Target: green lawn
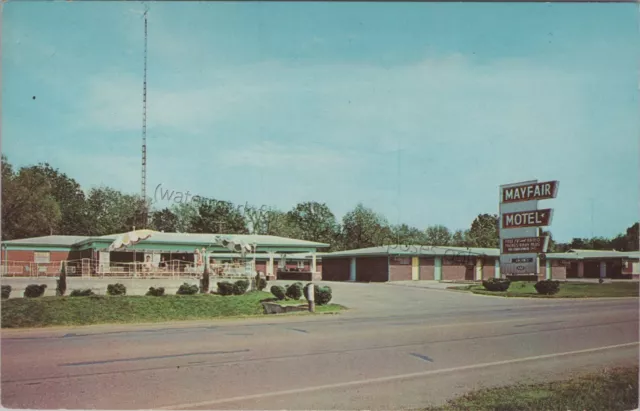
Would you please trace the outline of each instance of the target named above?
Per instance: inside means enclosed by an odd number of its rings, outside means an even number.
[[[481,411],[532,410],[559,411],[576,410],[628,411],[638,408],[638,366],[627,368],[618,368],[585,375],[566,381],[558,381],[541,384],[521,384],[498,388],[480,390],[450,401],[446,405],[426,408],[425,411],[458,411],[477,410]]]
[[[635,282],[623,283],[619,282],[602,284],[594,283],[560,283],[560,289],[557,294],[550,296],[541,295],[536,292],[533,282],[512,282],[507,292],[496,292],[488,291],[480,284],[456,287],[450,287],[454,289],[470,291],[477,294],[491,295],[509,297],[527,297],[550,298],[574,298],[597,297],[639,297],[639,283]]]
[[[22,298],[3,300],[1,304],[1,328],[13,328],[120,323],[138,323],[204,319],[224,317],[264,315],[261,300],[274,297],[268,292],[251,292],[241,296],[221,296],[209,294],[185,295],[169,295],[161,297],[135,296],[56,297]],[[341,306],[329,305],[317,310],[319,312],[330,312],[339,310]]]

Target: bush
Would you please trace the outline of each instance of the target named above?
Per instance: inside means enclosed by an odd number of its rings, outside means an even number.
[[[107,288],[107,294],[110,295],[126,295],[126,288],[123,284],[119,283],[115,283],[117,284],[109,284]]]
[[[39,285],[35,284],[31,284],[26,287],[24,293],[24,297],[29,298],[34,298],[41,297],[44,293],[47,286],[46,284]]]
[[[66,292],[67,285],[66,282],[66,264],[67,263],[63,262],[62,265],[59,278],[57,281],[56,295],[59,296],[63,296]]]
[[[179,288],[176,294],[181,295],[193,295],[198,293],[199,289],[199,288],[196,284],[192,285],[187,283],[183,283]]]
[[[301,283],[297,282],[290,285],[286,288],[286,294],[285,292],[286,297],[296,300],[299,300],[302,296],[303,291],[303,287]]]
[[[96,294],[90,289],[75,289],[71,291],[70,296],[73,297],[84,297],[95,296]]]
[[[217,285],[217,293],[220,295],[224,296],[233,295],[234,293],[234,284],[233,284],[229,282],[218,282]]]
[[[555,280],[544,280],[537,282],[534,286],[536,290],[539,294],[547,295],[551,295],[556,294],[559,290],[560,285],[559,281]]]
[[[276,285],[275,285],[270,288],[270,292],[279,300],[284,300],[286,297],[285,291],[284,287]]]
[[[316,305],[326,305],[331,301],[332,297],[332,289],[328,286],[318,286],[313,288],[315,289],[314,296]]]
[[[507,291],[511,283],[510,279],[493,278],[482,281],[482,284],[485,289],[489,291],[493,291],[502,292]]]
[[[1,298],[4,299],[8,299],[12,290],[12,287],[9,285],[2,285],[1,288]]]
[[[155,296],[157,297],[164,296],[165,290],[163,287],[156,288],[152,287],[151,286],[146,294],[148,296]]]
[[[233,292],[234,295],[243,295],[248,289],[250,285],[249,281],[245,280],[239,280],[234,283]]]
[[[329,303],[332,298],[332,289],[328,286],[324,286],[314,285],[314,301],[316,305],[325,305]],[[303,290],[305,298],[309,301],[309,287],[312,283],[308,283]]]

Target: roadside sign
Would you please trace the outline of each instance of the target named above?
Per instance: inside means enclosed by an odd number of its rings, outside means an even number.
[[[510,238],[506,238],[502,240],[502,254],[527,253],[545,253],[548,245],[548,236],[538,236],[536,237]]]
[[[505,229],[515,228],[549,226],[550,225],[552,213],[552,209],[544,209],[540,210],[528,210],[502,214],[502,218],[503,222],[502,227]]]
[[[518,183],[517,185],[503,186],[502,193],[502,203],[516,202],[547,199],[556,198],[558,186],[558,181],[550,181],[541,183],[535,182]]]
[[[538,201],[556,197],[559,185],[558,181],[538,182],[538,179],[500,186],[499,214],[500,256],[500,270],[502,274],[539,274],[539,253],[547,252],[548,238],[540,235],[540,227],[551,225],[553,209],[538,209]]]

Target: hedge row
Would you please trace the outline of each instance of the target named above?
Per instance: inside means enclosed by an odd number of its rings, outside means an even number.
[[[303,287],[302,283],[296,282],[285,287],[276,285],[272,286],[270,290],[273,295],[279,300],[283,300],[287,299],[298,300],[304,295],[305,299],[309,300],[309,294],[308,290],[312,283],[309,283]],[[326,305],[331,301],[332,295],[332,289],[328,286],[324,286],[314,285],[314,302],[318,305]]]
[[[485,289],[489,291],[502,292],[507,291],[511,283],[511,279],[490,278],[492,279],[483,280],[482,284]],[[556,280],[543,280],[538,282],[533,286],[539,294],[548,295],[553,295],[559,292],[560,282]]]

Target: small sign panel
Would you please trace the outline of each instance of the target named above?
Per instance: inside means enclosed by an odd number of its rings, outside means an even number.
[[[529,227],[537,227],[550,225],[552,209],[544,209],[538,210],[522,211],[502,214],[502,228],[507,229]]]
[[[555,198],[557,194],[558,185],[557,181],[540,182],[539,184],[538,182],[514,186],[502,188],[502,202],[506,203],[526,201],[548,199]]]
[[[533,263],[534,258],[514,258],[510,261],[513,263],[521,264],[524,263]]]
[[[539,236],[537,237],[509,238],[503,239],[503,246],[502,251],[504,254],[523,253],[541,253],[546,252],[548,237],[544,236]]]

